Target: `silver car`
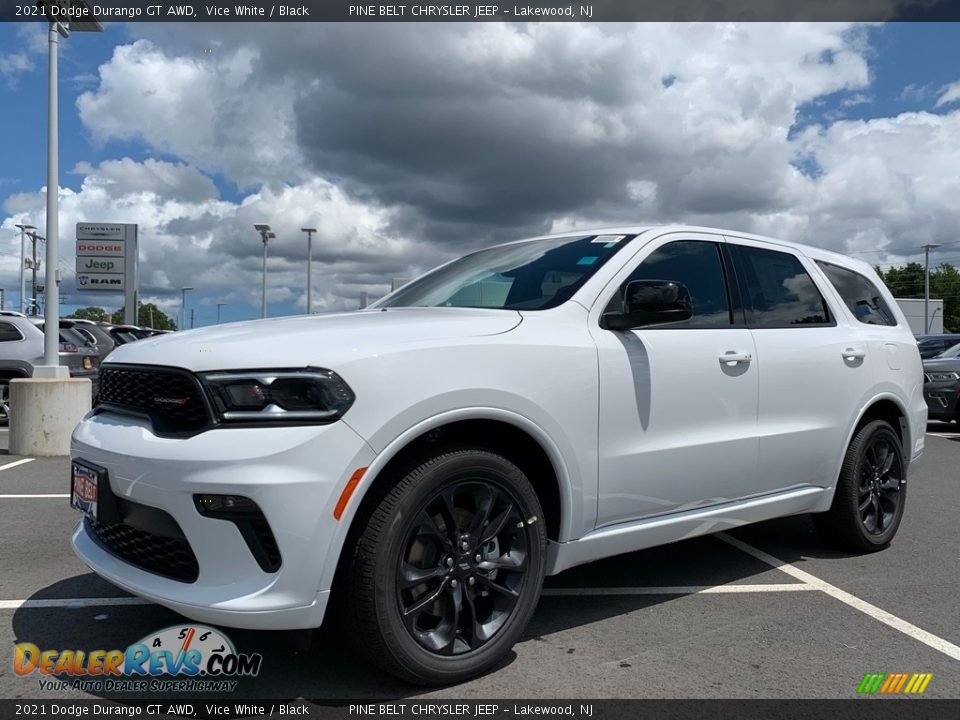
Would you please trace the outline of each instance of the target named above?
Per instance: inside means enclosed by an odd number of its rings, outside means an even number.
[[[1,315],[0,320],[0,424],[5,424],[9,417],[9,381],[14,378],[32,377],[36,366],[43,364],[44,348],[43,320],[16,315]],[[96,347],[89,346],[84,338],[68,328],[60,328],[59,333],[59,356],[61,365],[68,367],[72,377],[85,377],[92,380],[94,387],[93,392],[96,396],[99,364]]]

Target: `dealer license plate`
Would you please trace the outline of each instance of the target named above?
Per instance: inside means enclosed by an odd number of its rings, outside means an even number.
[[[84,464],[74,461],[71,465],[71,507],[81,511],[94,520],[98,519],[97,514],[100,475],[99,471]]]

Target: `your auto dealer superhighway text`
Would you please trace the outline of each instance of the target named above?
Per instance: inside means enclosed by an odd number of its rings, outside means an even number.
[[[406,715],[425,716],[446,716],[467,715],[471,716],[496,715],[502,711],[517,715],[574,716],[574,705],[555,705],[529,704],[506,706],[495,704],[473,703],[453,703],[441,704],[419,703],[399,703],[387,704],[349,704],[349,715],[364,716],[402,716]],[[579,715],[589,717],[593,715],[593,705],[579,705]]]

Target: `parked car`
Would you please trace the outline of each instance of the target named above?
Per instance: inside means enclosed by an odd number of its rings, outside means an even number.
[[[818,527],[838,546],[862,552],[881,550],[891,542],[903,517],[908,469],[922,454],[927,416],[918,346],[893,298],[868,265],[832,252],[750,235],[700,228],[668,227],[581,231],[497,246],[457,259],[398,289],[365,311],[238,323],[166,335],[120,346],[103,367],[100,402],[75,430],[72,441],[72,504],[84,513],[71,538],[75,552],[95,572],[123,589],[202,622],[258,629],[317,628],[329,610],[368,659],[410,682],[430,684],[464,680],[497,664],[521,635],[537,605],[544,577],[598,559],[785,515],[814,512]]]
[[[68,318],[60,321],[61,328],[70,328],[82,337],[88,346],[96,348],[98,358],[101,363],[117,345],[110,333],[93,321]]]
[[[957,343],[960,343],[960,334],[938,334],[936,335],[924,335],[917,338],[918,345],[922,360],[934,357],[945,351]]]
[[[111,337],[118,346],[128,343],[137,341],[146,337],[138,327],[133,325],[117,325],[106,323],[99,324]]]
[[[0,423],[7,424],[9,417],[9,383],[12,378],[32,377],[35,366],[44,364],[44,324],[42,319],[17,315],[0,315]],[[60,328],[59,333],[59,353],[60,364],[68,367],[71,377],[87,377],[93,382],[93,394],[96,398],[99,363],[95,349],[86,345],[82,337],[75,335],[70,328]]]
[[[960,341],[941,354],[923,361],[923,367],[925,380],[924,393],[930,419],[948,422],[955,420],[960,422],[960,352]]]

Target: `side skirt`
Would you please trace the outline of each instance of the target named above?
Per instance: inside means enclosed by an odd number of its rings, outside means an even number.
[[[644,519],[597,529],[579,539],[564,543],[549,542],[546,574],[553,575],[572,567],[607,557],[718,532],[761,521],[810,511],[829,488],[807,486],[735,502]]]

